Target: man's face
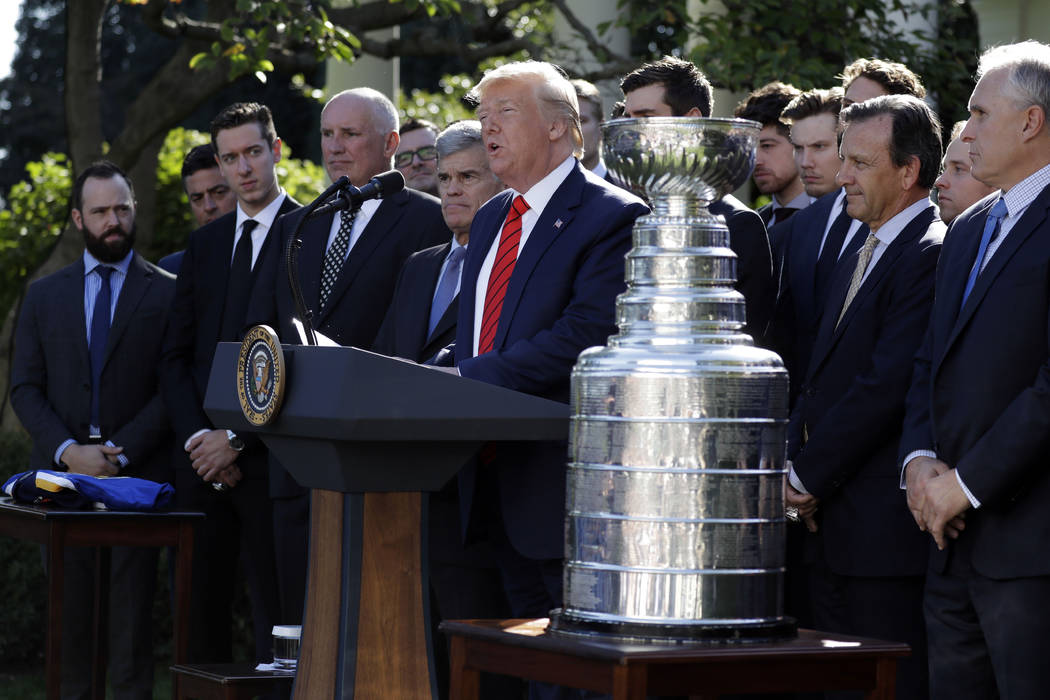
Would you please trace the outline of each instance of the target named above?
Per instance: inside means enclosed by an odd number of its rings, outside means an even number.
[[[88,177],[83,186],[81,208],[72,210],[71,217],[76,227],[82,232],[87,250],[100,262],[115,263],[123,259],[132,248],[135,236],[135,206],[129,187],[123,178],[118,175],[110,178]]]
[[[601,122],[600,106],[586,100],[579,100],[581,128],[584,141],[584,155],[582,161],[583,165],[589,169],[593,169],[599,161],[602,142],[600,126]]]
[[[246,213],[252,216],[272,201],[279,191],[276,178],[275,165],[281,158],[280,140],[276,138],[272,146],[266,142],[260,125],[253,122],[219,131],[214,139],[220,171]]]
[[[967,144],[971,165],[971,176],[996,189],[1007,190],[1022,179],[1014,170],[1016,163],[1024,160],[1022,156],[1027,146],[1023,136],[1028,112],[1009,94],[1003,94],[1003,89],[1010,90],[1007,85],[1008,69],[998,69],[987,73],[977,82],[969,101],[970,116],[959,138]]]
[[[837,123],[833,114],[821,113],[794,122],[791,129],[791,140],[794,150],[794,156],[807,196],[820,197],[836,189],[835,178],[840,166],[836,132]]]
[[[948,224],[963,211],[976,202],[995,190],[972,177],[968,146],[957,137],[949,144],[942,162],[942,172],[935,182],[938,192],[937,199],[942,220]]]
[[[655,83],[638,88],[624,95],[624,116],[630,118],[640,118],[664,116],[674,116],[671,107],[664,100],[666,88],[663,84]]]
[[[391,161],[399,142],[399,137],[396,131],[383,134],[379,133],[374,123],[371,104],[364,98],[353,94],[338,96],[327,104],[321,114],[321,145],[326,171],[333,182],[346,174],[354,186],[362,187],[373,177],[390,169]]]
[[[237,201],[236,196],[223,177],[218,166],[199,170],[184,178],[184,186],[189,202],[191,210],[198,227],[210,222],[234,209]]]
[[[862,76],[856,78],[845,91],[842,106],[844,108],[852,104],[866,101],[872,98],[889,94],[880,83]]]
[[[441,159],[437,168],[438,191],[441,200],[442,214],[446,224],[462,245],[467,242],[472,221],[479,207],[504,188],[502,184],[491,172],[484,147],[479,144],[451,154]]]
[[[797,181],[799,172],[794,159],[794,150],[791,141],[781,134],[775,125],[766,125],[760,131],[753,178],[760,192],[764,194],[777,194],[787,189]]]
[[[868,224],[874,231],[902,209],[905,191],[909,188],[905,175],[905,168],[894,166],[889,153],[892,119],[889,115],[880,115],[875,117],[850,124],[843,134],[841,147],[842,163],[837,180],[846,190],[846,210],[850,217]]]
[[[525,192],[548,173],[552,164],[556,122],[541,107],[535,82],[521,79],[502,79],[488,85],[477,110],[477,115],[482,127],[482,135],[492,172],[506,184],[519,192]]]
[[[436,178],[437,164],[437,154],[435,146],[436,137],[428,128],[420,128],[401,134],[395,157],[395,163],[398,170],[404,175],[408,187],[432,194],[437,194],[437,182]],[[409,158],[407,163],[400,162],[405,158]]]

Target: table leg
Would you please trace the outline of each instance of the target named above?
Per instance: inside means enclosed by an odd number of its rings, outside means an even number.
[[[94,605],[92,630],[93,634],[92,657],[92,699],[97,700],[105,700],[105,691],[108,653],[109,597],[109,584],[111,564],[111,548],[103,546],[95,547]]]
[[[629,665],[621,664],[613,667],[613,685],[612,694],[613,700],[645,700],[647,687],[647,666],[643,664],[633,664]]]
[[[875,669],[876,683],[874,688],[865,694],[865,700],[894,700],[895,696],[895,686],[897,659],[877,659]]]
[[[46,671],[46,695],[49,700],[59,700],[61,688],[61,639],[63,606],[64,554],[64,525],[52,522],[48,528],[47,548],[48,566],[48,623],[46,637],[45,667]]]
[[[454,635],[449,637],[450,675],[450,700],[478,700],[480,691],[480,673],[477,669],[467,668],[466,663],[466,642],[465,638]]]
[[[175,567],[175,606],[173,624],[174,649],[173,650],[174,664],[185,664],[187,659],[189,612],[191,585],[194,525],[187,521],[179,523],[178,537],[175,549],[175,562],[171,562]]]

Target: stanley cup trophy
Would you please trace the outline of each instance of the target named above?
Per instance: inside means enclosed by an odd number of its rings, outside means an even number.
[[[778,355],[757,347],[742,330],[745,320],[745,298],[734,289],[736,262],[725,223],[706,207],[743,183],[752,171],[760,124],[742,120],[673,118],[617,119],[603,125],[604,157],[613,176],[651,203],[653,212],[633,225],[633,248],[626,257],[627,291],[617,299],[618,332],[607,345],[582,352],[572,374],[572,417],[568,476],[564,608],[551,615],[553,633],[670,642],[775,639],[795,634],[794,621],[783,614],[785,535],[784,498],[788,376]]]

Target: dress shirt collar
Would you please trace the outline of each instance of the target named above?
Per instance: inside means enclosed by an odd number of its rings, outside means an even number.
[[[804,191],[787,203],[781,204],[774,193],[771,199],[772,207],[773,212],[781,208],[792,208],[798,210],[802,209],[813,203],[817,198],[809,196]]]
[[[928,197],[923,197],[901,211],[889,219],[874,233],[876,238],[885,246],[890,245],[903,230],[914,218],[927,209],[934,206]]]
[[[244,222],[249,219],[255,220],[258,224],[256,230],[264,232],[271,228],[279,210],[283,203],[286,195],[283,189],[279,189],[278,196],[258,213],[252,216],[247,215],[242,208],[239,201],[236,208],[236,224],[235,233],[239,236]]]
[[[133,254],[133,250],[129,251],[123,259],[116,263],[103,263],[96,258],[89,252],[85,249],[83,254],[84,272],[85,276],[91,274],[98,265],[106,264],[114,268],[123,275],[127,274]]]
[[[1014,219],[1022,214],[1036,198],[1050,183],[1050,163],[1018,183],[1007,192],[999,191],[1006,204],[1008,211],[1008,219]]]
[[[571,155],[526,192],[522,193],[511,190],[515,196],[521,194],[530,207],[531,212],[534,212],[537,218],[541,215],[544,209],[558,188],[569,175],[576,163],[575,157]]]

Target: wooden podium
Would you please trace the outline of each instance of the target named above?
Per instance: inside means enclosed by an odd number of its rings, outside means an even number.
[[[566,440],[568,433],[569,406],[353,348],[284,346],[288,383],[280,416],[261,430],[247,423],[238,404],[235,377],[240,344],[218,344],[204,407],[214,424],[259,433],[267,446],[299,483],[312,489],[308,592],[294,698],[427,699],[438,697],[430,634],[425,538],[426,493],[439,490],[486,441]]]

